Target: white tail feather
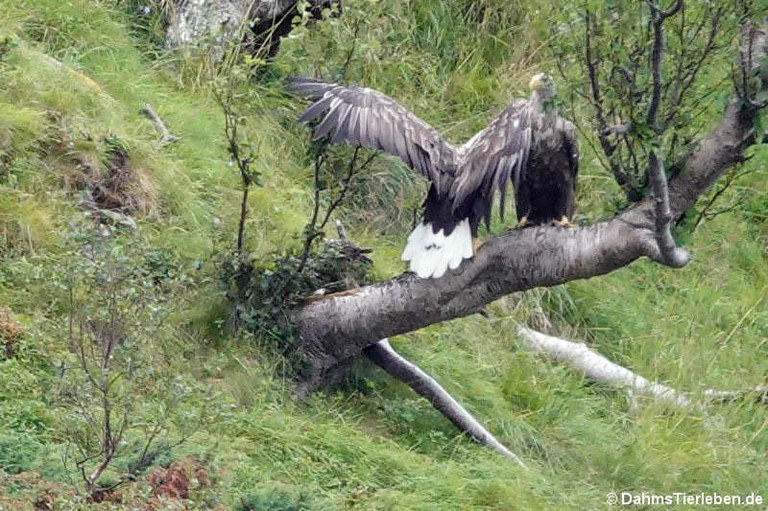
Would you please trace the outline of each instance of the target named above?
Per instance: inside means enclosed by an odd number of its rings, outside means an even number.
[[[468,219],[464,219],[456,225],[450,235],[445,236],[442,229],[436,233],[433,232],[432,224],[419,224],[409,236],[401,260],[410,261],[410,270],[422,278],[439,278],[449,269],[457,269],[462,261],[473,256],[472,237]]]

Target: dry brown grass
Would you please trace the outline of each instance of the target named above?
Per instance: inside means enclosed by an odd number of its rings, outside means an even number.
[[[25,333],[25,329],[17,322],[13,313],[8,307],[0,307],[0,346],[2,346],[2,354],[5,359],[10,358],[14,356],[18,350],[19,342]]]

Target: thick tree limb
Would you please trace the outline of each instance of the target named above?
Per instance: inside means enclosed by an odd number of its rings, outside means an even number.
[[[521,467],[526,468],[522,460],[503,445],[488,431],[432,377],[417,366],[400,355],[392,348],[387,339],[385,339],[364,349],[364,353],[368,358],[394,378],[408,385],[417,393],[428,400],[432,405],[452,422],[459,430],[473,438],[477,442],[489,447],[498,453],[511,459]]]
[[[363,354],[392,377],[404,383],[427,400],[462,432],[481,444],[512,460],[520,466],[526,468],[522,460],[503,445],[486,429],[432,377],[420,368],[397,353],[386,338],[376,343],[363,349]],[[335,224],[340,239],[327,241],[326,243],[344,247],[344,251],[357,258],[366,253],[370,253],[371,249],[360,248],[347,241],[346,232],[341,222],[336,220]],[[358,288],[358,283],[350,276],[346,276],[351,289]],[[325,290],[319,290],[315,293],[323,294]]]
[[[639,217],[631,221],[621,218],[580,229],[559,229],[552,227],[538,227],[509,232],[492,239],[480,248],[472,261],[443,278],[422,280],[409,273],[391,280],[360,288],[356,293],[329,297],[311,302],[296,312],[295,320],[298,330],[298,348],[307,365],[305,379],[299,386],[299,394],[310,392],[323,381],[325,373],[332,370],[338,362],[357,355],[365,347],[387,337],[415,330],[431,324],[472,314],[488,303],[506,294],[540,286],[551,286],[578,278],[587,278],[617,269],[644,255],[657,252],[652,224],[645,220],[646,229],[638,229],[632,225],[641,222],[644,215],[637,207],[628,217]]]
[[[701,408],[701,404],[696,402],[691,395],[649,380],[626,368],[612,362],[583,343],[566,340],[541,333],[522,326],[518,328],[518,335],[527,348],[542,354],[555,361],[575,369],[594,381],[630,392],[649,396],[682,407]],[[744,397],[749,394],[756,394],[755,402],[768,403],[768,387],[761,386],[747,391],[726,391],[706,388],[701,394],[701,398],[705,403],[729,401]]]
[[[702,139],[695,144],[694,150],[686,160],[683,171],[674,179],[669,181],[669,192],[670,206],[673,218],[678,218],[695,203],[699,196],[713,185],[722,174],[735,165],[744,161],[744,150],[755,143],[756,139],[753,126],[757,110],[738,98],[732,98],[726,108],[721,122]]]

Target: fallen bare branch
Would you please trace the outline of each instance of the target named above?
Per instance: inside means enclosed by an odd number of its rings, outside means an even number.
[[[768,404],[768,386],[759,386],[753,389],[747,390],[726,391],[713,389],[706,389],[703,393],[703,398],[705,401],[714,403],[721,402],[730,402],[735,400],[742,399],[750,395],[754,395],[754,402],[758,404]]]
[[[513,453],[502,444],[486,429],[432,377],[420,368],[395,351],[386,338],[363,349],[363,354],[393,378],[404,383],[410,387],[418,394],[427,399],[430,403],[462,432],[481,444],[512,460],[523,468],[527,468],[520,458]],[[339,240],[329,240],[325,243],[342,244],[348,246],[352,252],[360,253],[370,253],[372,249],[358,248],[347,240],[346,231],[342,223],[336,219],[335,224],[339,236]],[[349,283],[352,288],[357,288],[358,284],[350,277]]]
[[[628,369],[612,362],[583,343],[558,338],[521,326],[518,330],[518,334],[526,347],[551,359],[577,370],[594,381],[624,390],[631,395],[637,394],[646,395],[680,407],[702,409],[702,404],[732,401],[755,393],[755,402],[768,405],[768,386],[759,386],[753,389],[730,391],[707,389],[700,393],[700,403],[694,400],[695,396],[647,379]]]
[[[426,399],[461,431],[469,436],[479,443],[487,446],[503,456],[511,459],[522,468],[527,468],[523,461],[503,445],[487,430],[433,378],[417,366],[400,355],[392,348],[387,338],[375,344],[367,347],[363,351],[368,358],[394,378],[408,385],[417,393]]]
[[[572,367],[591,379],[604,384],[650,396],[673,404],[682,407],[690,407],[692,403],[688,397],[674,389],[655,382],[650,381],[628,369],[612,362],[590,348],[584,343],[570,341],[544,334],[521,326],[517,332],[527,348],[543,354],[556,361]]]
[[[165,124],[149,103],[145,103],[140,112],[145,115],[152,121],[161,137],[160,142],[161,145],[165,145],[177,142],[181,138],[176,136],[172,135]]]

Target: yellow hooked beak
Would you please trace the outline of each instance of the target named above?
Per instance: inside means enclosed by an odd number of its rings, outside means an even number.
[[[532,77],[529,83],[529,88],[531,92],[543,89],[547,89],[551,88],[553,84],[553,80],[548,74],[544,73],[538,73]]]

